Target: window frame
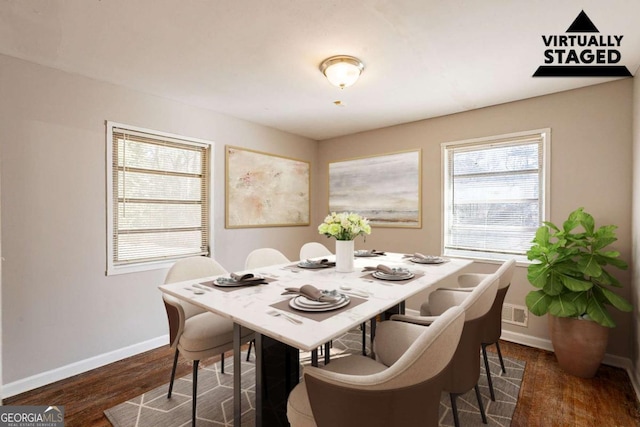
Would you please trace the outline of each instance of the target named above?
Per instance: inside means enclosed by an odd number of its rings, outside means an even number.
[[[442,210],[441,229],[441,252],[443,256],[472,259],[477,261],[498,262],[513,258],[520,264],[530,264],[525,255],[502,252],[490,252],[457,250],[447,249],[447,232],[449,225],[449,210],[451,206],[451,191],[452,181],[449,169],[449,155],[454,149],[482,147],[488,148],[498,146],[514,145],[520,142],[525,143],[534,139],[541,139],[541,152],[540,170],[538,174],[539,183],[540,225],[550,217],[550,161],[551,129],[547,128],[525,131],[457,141],[445,142],[441,143],[441,162],[442,178],[441,205]]]
[[[132,132],[142,133],[158,137],[158,139],[176,140],[178,142],[204,148],[208,153],[208,165],[206,178],[208,187],[207,195],[208,199],[208,215],[207,222],[208,226],[206,230],[209,248],[209,256],[211,256],[211,247],[213,247],[213,233],[212,235],[214,213],[212,207],[214,198],[213,173],[214,157],[213,142],[205,140],[126,124],[112,121],[106,121],[106,163],[106,248],[107,264],[105,274],[107,276],[169,268],[177,259],[184,258],[180,256],[168,257],[161,260],[142,261],[125,264],[116,264],[114,260],[114,202],[113,179],[113,138],[114,128],[128,130]]]

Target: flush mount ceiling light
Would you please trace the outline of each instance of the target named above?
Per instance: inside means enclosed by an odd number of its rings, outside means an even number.
[[[356,82],[364,69],[364,64],[358,59],[351,56],[341,55],[328,58],[320,64],[320,70],[326,77],[330,83],[339,88],[343,89],[352,85]]]

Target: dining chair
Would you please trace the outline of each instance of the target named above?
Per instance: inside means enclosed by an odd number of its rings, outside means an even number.
[[[316,242],[308,242],[303,245],[300,250],[299,257],[300,260],[305,260],[311,258],[321,257],[328,256],[333,254],[326,246],[320,243]]]
[[[276,249],[270,248],[260,248],[250,252],[245,261],[245,270],[252,269],[291,262],[282,252],[281,252]]]
[[[287,263],[291,261],[281,252],[272,248],[260,248],[250,252],[245,261],[245,270],[255,269],[257,268],[266,267],[274,265]],[[249,362],[252,349],[256,341],[252,339],[249,343],[246,359]]]
[[[495,344],[501,367],[503,373],[506,374],[506,370],[503,358],[501,352],[499,342],[502,331],[502,310],[505,297],[510,286],[517,262],[513,258],[504,262],[494,274],[498,277],[498,288],[495,300],[488,314],[485,327],[481,331],[481,345],[486,374],[491,398],[495,402],[495,395],[488,358],[486,350],[487,346]],[[457,281],[460,288],[469,292],[482,281],[487,274],[469,273],[459,275]]]
[[[224,374],[224,352],[233,349],[233,322],[213,313],[163,293],[163,299],[168,318],[170,335],[170,345],[175,351],[167,398],[171,398],[179,354],[193,362],[192,399],[192,425],[195,426],[196,416],[197,382],[199,361],[217,354],[221,354],[221,369]],[[212,258],[197,256],[179,260],[169,269],[164,283],[166,284],[228,273],[225,269]],[[254,332],[242,327],[241,334],[244,343],[253,339]]]
[[[287,417],[292,427],[312,427],[317,426],[350,427],[360,425],[370,427],[424,427],[437,426],[440,397],[451,358],[456,350],[463,328],[465,311],[459,307],[451,307],[428,327],[400,322],[386,321],[379,324],[374,347],[376,359],[360,355],[350,355],[336,360],[322,368],[303,367],[304,380],[293,389],[289,396],[287,406]]]
[[[430,294],[428,301],[421,306],[420,316],[404,315],[394,315],[390,318],[395,321],[409,322],[421,325],[430,325],[451,307],[459,306],[465,311],[465,321],[460,341],[451,361],[451,368],[445,381],[444,390],[450,394],[451,403],[455,426],[459,427],[459,422],[456,399],[460,395],[474,388],[483,423],[488,423],[478,385],[480,373],[480,364],[478,358],[481,346],[481,332],[486,326],[489,311],[496,297],[498,284],[498,278],[496,274],[491,274],[485,276],[477,286],[470,292],[455,288],[451,289],[437,289]]]

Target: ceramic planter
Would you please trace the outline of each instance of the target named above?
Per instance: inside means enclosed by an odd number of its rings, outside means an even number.
[[[569,374],[583,378],[592,378],[596,373],[603,359],[607,346],[610,328],[604,327],[593,321],[574,318],[566,318],[549,315],[549,328],[551,339],[556,357],[561,368]]]

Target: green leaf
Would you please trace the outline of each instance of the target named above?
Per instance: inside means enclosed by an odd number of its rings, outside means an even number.
[[[551,297],[539,289],[538,291],[532,291],[528,293],[525,299],[526,304],[528,308],[531,313],[537,316],[541,316],[547,313],[549,309],[549,305],[551,301]]]
[[[548,227],[552,229],[557,232],[561,231],[560,230],[559,227],[554,224],[554,223],[547,221],[543,221],[543,224]]]
[[[581,225],[582,225],[586,232],[590,236],[594,234],[594,230],[595,224],[594,219],[591,215],[587,213],[582,211],[582,214],[579,220]]]
[[[606,307],[596,298],[591,297],[589,300],[587,307],[587,313],[592,320],[603,326],[612,328],[616,326],[616,325],[613,319],[606,309]]]
[[[577,315],[581,315],[586,313],[589,298],[588,296],[588,292],[572,292],[565,295],[574,303],[576,307],[576,311]]]
[[[541,264],[532,264],[528,266],[528,272],[527,277],[529,281],[534,287],[541,288],[544,286],[547,281],[548,269],[547,265]]]
[[[550,271],[546,281],[542,289],[544,292],[551,296],[559,295],[563,292],[564,288],[562,279],[562,275],[561,275],[554,271]]]
[[[592,282],[565,275],[561,275],[561,280],[565,287],[572,291],[578,292],[581,291],[586,291],[594,287]]]
[[[597,283],[603,285],[607,285],[622,288],[622,286],[617,278],[616,278],[610,274],[610,273],[603,269],[601,274],[596,280]]]
[[[549,229],[544,226],[540,226],[536,231],[535,236],[533,242],[538,245],[542,247],[546,247],[550,245],[549,238]]]
[[[597,252],[597,261],[602,265],[609,264],[618,268],[624,270],[628,268],[628,264],[623,260],[619,258],[620,253],[616,251],[610,251],[606,252]]]
[[[586,254],[584,257],[580,258],[577,265],[581,272],[587,276],[598,277],[602,273],[602,269],[597,260],[595,255],[591,254]]]
[[[596,288],[608,302],[616,308],[621,311],[628,312],[632,311],[633,307],[630,303],[620,296],[613,292],[608,289],[601,287]]]
[[[556,316],[561,317],[574,317],[580,314],[577,309],[575,304],[569,295],[563,294],[552,298],[551,302],[549,305],[549,313]]]

